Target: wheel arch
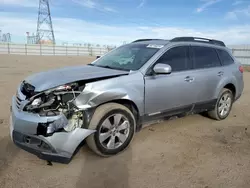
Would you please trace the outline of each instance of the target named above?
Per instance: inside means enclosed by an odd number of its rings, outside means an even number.
[[[234,100],[237,94],[237,87],[236,80],[232,79],[224,79],[226,80],[221,80],[221,81],[218,85],[216,89],[214,98],[217,99],[220,93],[223,88],[226,88],[232,91],[234,98]]]
[[[230,83],[226,84],[223,88],[225,88],[231,90],[234,98],[235,98],[236,94],[236,88],[234,84]]]

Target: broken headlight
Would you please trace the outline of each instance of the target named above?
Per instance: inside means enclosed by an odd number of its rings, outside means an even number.
[[[28,111],[36,113],[40,113],[44,116],[47,116],[47,114],[54,115],[58,115],[58,113],[50,113],[53,112],[59,112],[70,108],[72,104],[72,101],[80,94],[78,84],[76,83],[70,83],[72,84],[67,84],[56,87],[45,91],[38,94],[34,96],[29,99],[30,102],[25,106],[24,111]]]
[[[37,98],[33,100],[31,104],[33,106],[39,106],[42,102],[41,98]]]
[[[57,116],[55,121],[46,123],[38,123],[37,134],[40,135],[49,136],[56,132],[60,131],[64,131],[69,132],[74,130],[74,129],[82,127],[83,123],[83,112],[78,109],[73,103],[76,98],[81,92],[83,90],[84,86],[79,87],[77,83],[70,83],[72,84],[67,84],[56,87],[45,91],[38,94],[34,96],[29,99],[30,102],[25,106],[24,110],[29,112],[38,114],[41,116],[49,117],[50,116]]]

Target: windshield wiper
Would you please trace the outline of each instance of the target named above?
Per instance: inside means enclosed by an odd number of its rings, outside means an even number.
[[[89,63],[91,64],[87,64],[87,65],[92,66],[100,67],[104,68],[115,69],[114,67],[111,67],[107,65],[103,66],[105,65],[100,65]]]
[[[126,69],[116,67],[112,67],[108,65],[100,65],[92,64],[92,66],[96,66],[104,68],[112,69],[116,70],[129,71],[131,71]]]
[[[106,65],[96,65],[103,68],[116,69],[116,68]]]

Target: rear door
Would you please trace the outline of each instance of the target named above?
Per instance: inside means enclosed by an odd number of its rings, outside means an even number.
[[[210,105],[211,103],[213,106],[216,102],[216,97],[215,95],[217,87],[221,79],[222,79],[224,75],[223,68],[217,53],[215,49],[211,47],[201,46],[192,45],[191,50],[191,55],[193,62],[193,68],[194,66],[193,74],[195,75],[195,79],[196,85],[197,86],[196,90],[198,90],[196,98],[197,105],[196,108],[199,104],[206,107],[206,105]]]

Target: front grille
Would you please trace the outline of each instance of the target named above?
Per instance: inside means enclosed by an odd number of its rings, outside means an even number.
[[[18,92],[17,90],[15,101],[17,109],[21,110],[22,102],[27,99],[28,99],[34,95],[36,94],[35,91],[35,87],[28,83],[24,81],[23,81],[21,85],[20,86],[20,91],[18,88]],[[22,96],[23,95],[25,96]]]
[[[19,110],[21,105],[22,100],[16,95],[16,106]]]

